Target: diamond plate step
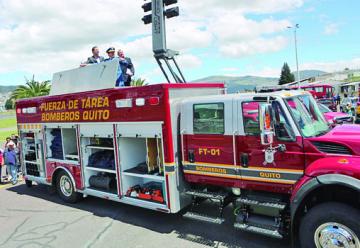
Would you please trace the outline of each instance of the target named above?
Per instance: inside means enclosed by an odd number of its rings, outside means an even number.
[[[214,224],[221,224],[225,221],[223,220],[225,219],[217,217],[213,217],[206,215],[193,212],[188,212],[184,214],[183,217],[188,219],[200,221],[206,222]]]

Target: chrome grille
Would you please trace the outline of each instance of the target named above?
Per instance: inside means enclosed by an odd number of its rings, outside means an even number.
[[[336,118],[336,121],[341,122],[348,123],[352,123],[353,121],[353,117],[340,117]]]
[[[338,144],[326,142],[312,142],[315,147],[320,151],[324,153],[337,154],[343,154],[350,155],[352,154],[350,149],[348,147]]]

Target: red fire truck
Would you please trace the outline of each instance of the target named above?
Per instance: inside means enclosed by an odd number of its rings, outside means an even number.
[[[360,211],[360,127],[355,125],[339,125],[332,129],[326,122],[311,94],[301,91],[283,91],[267,93],[225,94],[224,85],[207,83],[187,84],[162,84],[139,87],[114,88],[108,77],[116,73],[116,61],[54,74],[51,96],[40,97],[17,101],[16,106],[22,164],[27,185],[32,186],[33,182],[53,186],[64,201],[74,203],[82,197],[93,196],[167,213],[176,213],[186,208],[185,218],[219,224],[224,222],[223,209],[228,205],[232,205],[235,214],[234,227],[241,230],[278,238],[289,236],[302,247],[360,247]],[[205,201],[212,201],[214,213],[205,213],[202,207]]]

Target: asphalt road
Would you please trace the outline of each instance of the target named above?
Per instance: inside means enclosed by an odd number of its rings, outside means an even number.
[[[7,119],[15,117],[15,114],[13,113],[3,113],[5,114],[0,114],[0,120],[3,119]]]
[[[186,220],[177,214],[165,214],[96,198],[89,197],[74,205],[64,204],[56,194],[50,194],[45,186],[34,186],[28,189],[23,183],[12,187],[0,185],[0,247],[8,248],[19,247],[33,248],[64,247],[97,247],[101,248],[164,247],[170,248],[187,247],[198,247],[259,248],[272,247],[281,248],[290,247],[289,242],[285,240],[280,241],[234,230],[229,221],[221,225],[216,225]],[[226,217],[231,218],[231,207],[226,210]]]

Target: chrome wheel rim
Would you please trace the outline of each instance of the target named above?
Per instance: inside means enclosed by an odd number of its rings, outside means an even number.
[[[359,239],[355,233],[351,229],[344,225],[337,223],[331,222],[333,223],[326,223],[318,227],[315,232],[314,239],[317,248],[355,248],[360,247],[360,243]]]
[[[72,183],[69,177],[64,175],[64,176],[61,177],[60,182],[60,187],[62,194],[66,196],[67,197],[71,196],[73,188],[72,190]]]

